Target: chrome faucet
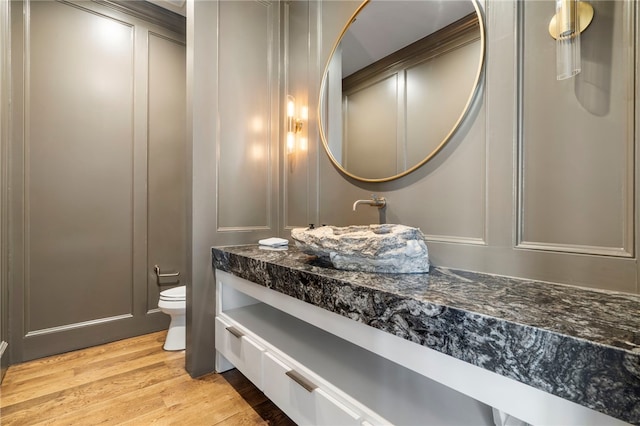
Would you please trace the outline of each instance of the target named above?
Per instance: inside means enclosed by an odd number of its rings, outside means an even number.
[[[354,202],[353,207],[353,211],[356,211],[358,205],[362,204],[366,204],[371,206],[380,209],[384,208],[386,205],[386,199],[383,197],[378,197],[377,195],[373,194],[372,195],[372,199],[368,200],[358,200]]]

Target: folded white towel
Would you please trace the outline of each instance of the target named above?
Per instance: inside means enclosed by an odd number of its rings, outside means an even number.
[[[288,240],[280,238],[274,237],[270,237],[272,238],[263,239],[258,241],[259,244],[262,245],[273,247],[284,246],[289,244]]]

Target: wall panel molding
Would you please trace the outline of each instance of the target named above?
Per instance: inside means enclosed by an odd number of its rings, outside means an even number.
[[[216,222],[218,230],[244,230],[277,232],[278,208],[277,196],[278,179],[279,93],[278,75],[279,41],[279,3],[247,1],[243,2],[219,2],[219,32],[217,65],[218,69],[217,128],[216,187],[217,209]],[[236,54],[242,50],[242,57]]]
[[[42,98],[37,102],[33,102],[34,96],[41,96],[42,88],[36,91],[32,89],[35,84],[41,87],[45,78],[43,74],[34,76],[34,72],[41,73],[47,68],[40,67],[32,68],[34,54],[38,54],[37,61],[43,60],[42,51],[34,52],[33,31],[44,31],[43,26],[32,26],[33,12],[31,2],[25,2],[27,21],[25,34],[24,65],[25,69],[24,100],[24,181],[25,185],[24,200],[24,210],[25,224],[24,233],[25,287],[24,310],[25,332],[29,333],[40,328],[32,324],[33,320],[40,317],[39,323],[44,320],[42,309],[34,309],[37,298],[42,298],[43,270],[48,267],[38,261],[35,279],[32,258],[38,253],[37,258],[41,260],[50,257],[41,252],[50,248],[41,232],[44,228],[48,232],[63,232],[62,228],[69,225],[59,221],[55,226],[49,226],[57,214],[64,214],[61,205],[51,199],[44,199],[41,188],[44,184],[43,178],[47,180],[51,191],[61,190],[62,186],[70,183],[69,177],[59,171],[63,168],[62,157],[52,158],[47,154],[46,163],[52,165],[46,170],[40,159],[49,144],[59,144],[65,140],[69,141],[73,140],[71,134],[67,131],[69,123],[64,122],[70,118],[67,114],[57,115],[53,118],[60,122],[50,122],[50,117],[42,111],[35,112],[44,101],[55,100],[61,104],[68,101],[67,108],[79,108],[74,102],[80,98],[88,99],[78,93],[69,92],[68,98],[52,98],[63,94],[57,91],[48,91],[46,100]],[[134,88],[134,51],[133,38],[134,26],[71,3],[41,3],[32,6],[50,6],[58,12],[55,18],[48,11],[47,18],[75,20],[73,24],[90,25],[90,21],[97,24],[94,19],[105,20],[129,32],[128,36],[130,40],[128,60],[131,67],[129,71],[128,84],[130,88]],[[131,126],[130,140],[131,146],[120,150],[131,157],[130,168],[124,171],[131,185],[134,181],[133,145],[134,141],[133,126]],[[80,141],[76,138],[75,143],[64,147],[70,151],[65,155],[71,155],[74,149],[82,155],[88,154],[87,148],[79,148]],[[132,231],[134,216],[132,204],[128,214],[129,225]],[[41,214],[43,206],[55,207],[55,211],[47,211],[46,217]],[[57,128],[58,132],[44,135],[42,130],[46,128]],[[69,83],[59,76],[54,74],[49,76],[62,84]],[[131,107],[136,103],[132,89],[129,93]],[[80,23],[80,16],[75,11],[85,14],[87,21]],[[133,110],[128,112],[130,122],[134,123]],[[82,82],[84,89],[90,84],[86,77]],[[54,280],[58,275],[53,271],[47,271]],[[128,262],[133,274],[133,257]],[[38,134],[38,143],[34,145],[34,133]],[[47,74],[61,71],[59,66],[55,71],[46,70]],[[40,232],[33,232],[33,226],[39,226]],[[44,19],[43,11],[39,11],[39,19]],[[45,34],[38,34],[40,41],[44,40]],[[59,200],[64,199],[64,193],[58,193]],[[87,188],[77,188],[79,194]],[[129,276],[131,286],[133,284],[133,276]],[[34,162],[41,166],[33,168]],[[129,309],[133,309],[132,298]],[[133,248],[129,247],[130,252],[133,256]],[[36,247],[31,243],[37,240]],[[66,11],[61,7],[70,7]],[[43,78],[34,82],[34,78]],[[84,119],[93,119],[89,115]],[[114,34],[119,35],[114,27]],[[105,27],[106,32],[112,29]],[[128,190],[133,193],[132,186]],[[42,50],[42,45],[36,47]],[[91,90],[86,95],[92,95]],[[52,219],[47,218],[52,213]],[[83,315],[90,315],[86,311]],[[95,91],[101,90],[93,87]],[[97,150],[102,149],[96,145]],[[125,108],[122,113],[127,113]],[[46,221],[46,227],[42,228]]]
[[[594,1],[597,16],[590,30],[582,34],[582,72],[570,80],[555,81],[555,47],[548,35],[535,33],[536,22],[546,19],[545,2],[518,2],[518,34],[520,50],[517,87],[518,91],[517,174],[516,238],[515,248],[620,257],[633,257],[635,246],[635,184],[634,95],[635,85],[634,18],[636,2]],[[524,51],[539,52],[534,61]]]
[[[186,43],[185,43],[170,36],[163,34],[158,33],[151,30],[147,32],[149,38],[154,37],[182,46],[186,46]],[[147,43],[147,48],[149,45],[149,40]]]
[[[27,338],[43,335],[50,334],[54,334],[79,328],[94,326],[96,325],[133,318],[133,315],[129,314],[120,315],[104,318],[95,319],[90,321],[86,321],[60,326],[30,331],[24,336]]]
[[[294,96],[299,114],[302,107],[307,107],[308,117],[303,123],[302,132],[296,136],[298,141],[305,137],[307,141],[307,150],[297,150],[293,153],[287,153],[285,148],[280,150],[281,172],[281,197],[282,201],[281,228],[285,232],[294,228],[304,226],[314,221],[309,219],[310,211],[309,207],[310,183],[309,170],[314,149],[313,138],[314,133],[311,127],[315,121],[315,104],[312,100],[316,96],[311,87],[309,73],[313,67],[310,62],[310,12],[313,4],[309,2],[286,2],[283,6],[283,21],[281,26],[283,33],[283,71],[280,77],[283,83],[283,98],[289,95]],[[283,136],[286,132],[285,123],[281,123]],[[284,140],[278,142],[284,147]]]
[[[426,239],[431,242],[448,243],[456,244],[483,245],[487,245],[485,238],[461,237],[457,236],[435,235],[429,234],[425,234]]]
[[[147,130],[144,146],[146,158],[146,195],[145,218],[144,266],[138,269],[146,272],[140,279],[146,282],[146,291],[139,296],[146,298],[146,306],[142,310],[144,315],[156,312],[160,293],[171,286],[187,284],[185,275],[188,268],[187,253],[187,214],[186,209],[188,186],[187,166],[186,71],[186,52],[184,40],[149,30],[145,41],[146,59],[142,65],[146,67],[146,89],[145,98]],[[163,270],[174,271],[180,274],[176,280],[163,280],[160,285],[153,268],[157,265]]]
[[[552,252],[562,252],[580,254],[585,254],[603,256],[628,257],[633,257],[633,253],[629,252],[623,248],[592,246],[587,246],[564,244],[543,243],[527,242],[523,242],[517,243],[516,248],[519,249],[538,250]]]
[[[181,35],[185,35],[186,31],[186,19],[185,17],[149,2],[143,1],[119,0],[91,0],[96,3],[113,9],[118,11],[169,29]]]
[[[8,236],[9,228],[9,210],[8,206],[9,196],[9,163],[8,159],[10,138],[10,128],[11,124],[10,115],[10,91],[11,87],[10,80],[10,53],[11,35],[10,14],[11,2],[1,0],[0,5],[0,383],[9,364],[9,353],[7,349],[9,337],[9,310],[8,299],[9,255],[9,240]]]

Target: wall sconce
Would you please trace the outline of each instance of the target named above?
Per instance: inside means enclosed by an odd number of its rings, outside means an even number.
[[[586,29],[592,21],[594,14],[593,7],[588,3],[584,1],[574,0],[556,0],[556,12],[549,25],[549,32],[553,38],[557,40],[556,45],[556,58],[557,80],[561,80],[569,78],[577,74],[581,71],[580,37],[580,33]]]
[[[300,113],[300,117],[296,117],[296,109],[295,100],[292,96],[288,96],[287,99],[286,134],[286,150],[287,154],[292,154],[298,150],[305,151],[307,150],[307,142],[306,138],[302,137],[303,122],[308,119],[308,111],[307,107],[302,107]]]

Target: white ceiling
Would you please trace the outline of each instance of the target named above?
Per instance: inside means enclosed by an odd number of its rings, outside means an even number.
[[[371,0],[369,4],[360,12],[345,34],[342,40],[342,50],[343,78],[356,71],[426,36],[475,11],[474,7],[470,0]]]

